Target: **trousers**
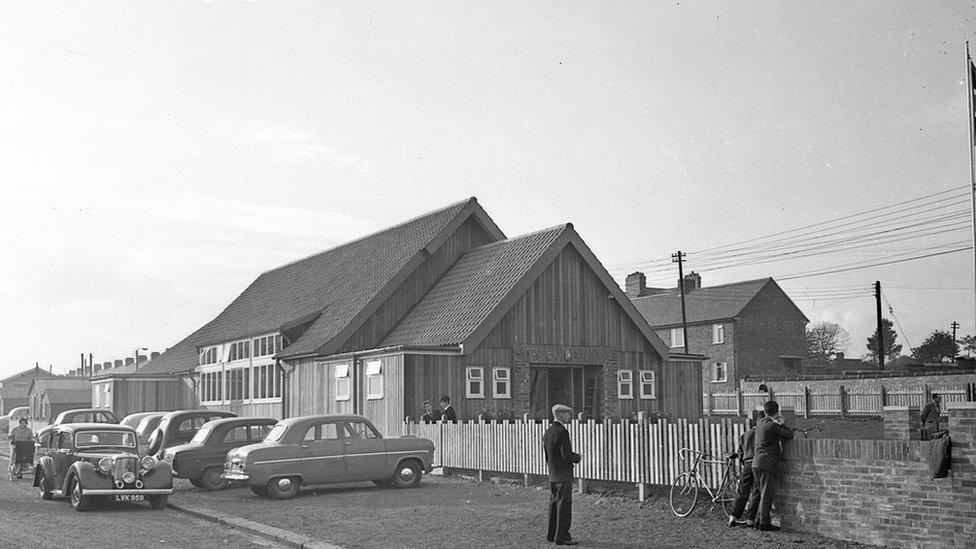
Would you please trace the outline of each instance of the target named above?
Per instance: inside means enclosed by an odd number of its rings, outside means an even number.
[[[550,491],[551,495],[549,507],[547,540],[559,543],[571,539],[570,532],[572,517],[572,482],[550,482]]]
[[[755,520],[757,510],[755,506],[747,507],[754,485],[754,474],[751,465],[751,459],[743,463],[740,471],[738,491],[733,505],[732,516],[737,519],[744,518],[749,521]]]
[[[775,472],[759,468],[753,468],[754,485],[748,501],[747,512],[751,511],[755,514],[758,524],[763,525],[767,525],[771,524],[771,511],[774,495],[774,489],[777,476]]]

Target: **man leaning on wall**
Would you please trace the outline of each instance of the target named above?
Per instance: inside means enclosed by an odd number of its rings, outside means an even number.
[[[782,441],[791,440],[794,436],[793,430],[784,426],[778,403],[771,400],[764,404],[765,416],[757,422],[754,444],[754,456],[752,465],[755,485],[748,505],[749,509],[758,509],[756,524],[760,531],[775,531],[781,528],[771,524],[771,511],[774,495],[774,487],[780,472],[780,463],[783,459]]]

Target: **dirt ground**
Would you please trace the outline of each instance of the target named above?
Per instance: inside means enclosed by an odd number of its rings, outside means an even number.
[[[187,506],[213,509],[283,528],[346,547],[550,547],[545,538],[548,492],[544,486],[524,487],[504,481],[486,482],[430,475],[425,477],[419,488],[406,490],[376,487],[369,483],[344,484],[302,493],[294,500],[279,502],[257,497],[245,488],[234,488],[221,492],[206,493],[193,488],[187,483],[180,484],[172,502]],[[669,509],[666,492],[661,491],[644,503],[628,498],[574,493],[574,518],[572,533],[584,547],[706,547],[710,549],[767,548],[798,547],[856,548],[864,546],[797,532],[761,532],[744,528],[728,529],[721,509],[708,510],[700,507],[688,518],[677,518]]]

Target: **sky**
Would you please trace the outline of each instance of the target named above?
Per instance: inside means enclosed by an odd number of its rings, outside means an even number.
[[[770,276],[775,278],[863,259],[851,252],[710,271],[693,253],[969,185],[970,179],[964,42],[976,39],[976,9],[967,1],[940,2],[938,9],[916,2],[321,2],[317,1],[23,2],[0,6],[0,250],[0,340],[7,351],[0,378],[37,364],[61,373],[78,366],[81,352],[100,362],[132,356],[135,349],[164,350],[212,318],[262,272],[473,195],[510,237],[570,221],[619,283],[629,271],[645,269],[652,285],[673,285],[678,274],[661,266],[675,250],[690,250],[686,269],[701,272],[704,286]],[[849,272],[781,281],[811,321],[837,321],[852,335],[848,355],[860,356],[875,322],[875,304],[868,291],[854,299],[828,299],[881,280],[899,328],[899,343],[916,346],[932,331],[960,322],[960,335],[974,333],[973,256],[963,252]],[[963,231],[908,244],[918,247],[972,237]],[[875,259],[895,252],[880,248],[859,251]]]

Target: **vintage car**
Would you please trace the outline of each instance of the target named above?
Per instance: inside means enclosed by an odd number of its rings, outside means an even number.
[[[225,489],[228,483],[222,476],[225,459],[229,451],[245,445],[261,442],[278,420],[273,418],[242,417],[244,418],[225,418],[213,420],[203,425],[188,443],[169,447],[163,451],[163,459],[171,464],[175,477],[188,479],[194,486],[210,491]]]
[[[109,409],[73,409],[67,410],[60,413],[50,425],[58,425],[70,423],[94,423],[117,424],[120,422]]]
[[[124,417],[119,424],[132,427],[136,430],[140,449],[144,450],[148,445],[148,439],[152,432],[157,428],[159,421],[167,412],[156,411],[158,412],[142,412],[130,414]]]
[[[137,502],[148,501],[152,508],[159,509],[165,506],[169,495],[174,492],[170,465],[148,456],[139,458],[135,431],[131,427],[109,424],[83,423],[67,423],[49,428],[40,436],[36,453],[37,462],[34,469],[34,486],[38,487],[42,500],[65,496],[69,497],[73,508],[81,512],[89,509],[94,497],[108,497],[115,501]]]
[[[302,486],[339,482],[372,481],[379,485],[393,485],[404,488],[418,486],[423,473],[429,473],[432,467],[434,445],[430,440],[413,437],[383,438],[370,421],[360,415],[320,415],[289,418],[277,423],[261,443],[244,446],[228,452],[223,479],[246,481],[252,491],[256,494],[277,499],[293,498]]]
[[[149,437],[146,453],[159,459],[163,459],[163,451],[170,447],[189,442],[204,423],[216,419],[237,416],[233,413],[215,410],[179,410],[166,413],[160,418],[158,426]]]

